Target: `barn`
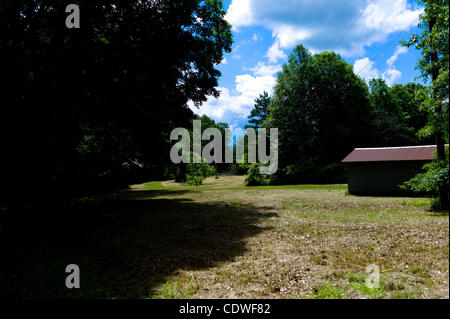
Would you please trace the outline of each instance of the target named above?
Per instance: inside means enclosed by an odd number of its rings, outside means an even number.
[[[399,195],[406,192],[398,187],[410,179],[422,170],[424,164],[433,160],[434,158],[433,154],[436,150],[436,145],[430,146],[389,147],[385,148],[357,148],[341,161],[347,165],[348,171],[348,189],[350,194],[369,195]]]

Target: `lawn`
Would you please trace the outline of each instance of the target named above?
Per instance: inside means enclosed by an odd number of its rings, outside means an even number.
[[[428,212],[429,198],[356,197],[346,195],[346,185],[308,185],[273,187],[243,187],[244,177],[224,176],[219,179],[209,178],[201,187],[192,187],[168,181],[135,185],[126,190],[80,199],[70,207],[70,218],[60,218],[61,227],[34,230],[36,240],[26,241],[15,238],[15,244],[1,254],[5,261],[0,269],[5,276],[0,277],[0,291],[8,296],[24,297],[143,298],[449,298],[449,214]],[[81,289],[69,290],[65,288],[65,267],[69,264],[78,264],[81,271]],[[366,288],[366,267],[371,264],[377,265],[381,271],[379,289]]]

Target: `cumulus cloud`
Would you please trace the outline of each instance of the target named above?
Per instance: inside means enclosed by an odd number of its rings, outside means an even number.
[[[391,66],[395,63],[398,58],[399,55],[401,54],[405,54],[409,51],[408,50],[407,48],[402,46],[398,46],[395,51],[393,56],[388,59],[386,63]]]
[[[232,24],[234,31],[239,31],[239,27],[251,25],[253,22],[253,17],[251,9],[251,0],[238,0],[240,1],[233,0],[228,9],[225,19]]]
[[[372,79],[380,78],[384,79],[387,85],[391,86],[397,82],[401,78],[402,74],[399,70],[395,69],[395,66],[391,65],[388,69],[381,73],[379,71],[375,66],[375,62],[366,57],[361,59],[356,60],[354,64],[354,72],[362,78],[368,83]]]
[[[272,94],[276,79],[274,76],[270,75],[268,70],[262,71],[266,66],[260,66],[259,68],[255,67],[255,73],[262,74],[266,74],[261,76],[246,74],[236,76],[235,80],[236,86],[234,92],[230,92],[227,88],[219,88],[221,95],[217,100],[213,97],[209,97],[207,101],[199,108],[197,108],[192,104],[189,105],[192,110],[197,114],[202,115],[206,115],[216,120],[222,121],[233,118],[238,118],[245,119],[250,113],[254,105],[254,101],[264,90]]]
[[[392,68],[387,70],[383,73],[382,77],[385,81],[388,86],[392,86],[397,81],[401,78],[402,74],[400,71],[394,68]]]
[[[262,62],[258,62],[253,68],[249,68],[248,70],[252,71],[254,75],[259,76],[272,76],[278,72],[282,70],[281,65],[269,65]]]
[[[374,66],[375,63],[368,58],[366,56],[365,58],[359,59],[355,61],[353,69],[354,69],[354,73],[358,75],[362,78],[367,82],[375,78],[379,78],[380,73],[379,72]]]
[[[277,63],[278,61],[278,60],[286,58],[286,54],[280,49],[280,45],[277,40],[268,50],[266,57],[268,57],[270,63]]]
[[[419,15],[423,12],[422,8],[412,6],[405,0],[372,0],[368,6],[367,2],[351,0],[305,0],[301,1],[283,0],[276,1],[270,0],[233,0],[225,18],[233,25],[234,31],[242,27],[254,25],[261,25],[272,31],[275,41],[267,56],[274,61],[281,58],[281,49],[288,49],[301,42],[310,49],[316,52],[327,50],[335,50],[345,56],[362,56],[365,52],[364,47],[376,43],[383,43],[392,32],[405,31],[419,22]]]

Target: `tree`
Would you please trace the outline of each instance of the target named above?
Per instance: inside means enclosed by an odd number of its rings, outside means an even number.
[[[404,85],[402,84],[396,84],[390,88],[390,92],[393,103],[399,107],[400,111],[400,118],[408,131],[414,145],[424,144],[428,145],[432,143],[432,138],[425,136],[421,136],[419,132],[427,123],[427,112],[419,107],[423,101],[417,94],[425,87],[418,83],[411,82]]]
[[[256,128],[254,129],[260,128],[262,124],[265,120],[269,114],[269,107],[271,102],[271,98],[265,90],[262,95],[261,93],[259,97],[260,98],[255,99],[255,102],[254,107],[248,117],[250,125],[246,126],[246,128]]]
[[[270,107],[269,115],[264,123],[265,127],[275,127],[279,129],[279,170],[272,178],[272,183],[282,183],[335,182],[345,180],[345,170],[338,163],[354,148],[369,145],[368,138],[370,134],[370,106],[367,87],[363,80],[355,75],[351,65],[343,61],[340,56],[332,52],[324,52],[313,56],[302,45],[298,45],[294,50],[279,75]]]
[[[445,142],[448,142],[449,126],[448,110],[449,96],[449,2],[446,0],[420,0],[425,7],[419,26],[422,30],[421,34],[413,34],[410,39],[401,43],[408,47],[413,46],[421,51],[422,56],[418,62],[417,67],[421,72],[423,78],[427,81],[431,80],[431,86],[423,89],[417,94],[424,100],[420,107],[428,112],[428,123],[421,131],[421,135],[435,135],[437,148],[437,160],[441,163],[446,163],[448,171],[448,161],[445,155]],[[442,208],[447,209],[449,205],[448,185],[445,187],[440,187],[439,196]]]
[[[422,57],[418,61],[417,67],[425,81],[431,80],[431,86],[425,88],[419,92],[419,96],[424,99],[420,107],[428,112],[429,118],[429,122],[422,131],[422,135],[428,135],[435,134],[439,158],[445,158],[444,146],[446,139],[448,142],[448,131],[449,127],[448,114],[449,80],[448,76],[449,70],[449,54],[448,50],[449,34],[449,3],[445,0],[421,0],[420,2],[425,5],[425,11],[421,18],[419,26],[423,30],[420,35],[414,34],[408,41],[402,41],[402,44],[408,47],[412,46],[421,51]]]
[[[372,129],[373,127],[372,141],[373,145],[382,146],[399,146],[412,145],[418,143],[415,132],[408,128],[407,118],[409,118],[409,109],[407,108],[403,111],[402,107],[411,102],[411,97],[403,94],[402,86],[398,85],[394,88],[390,88],[383,79],[372,79],[369,83],[370,101],[372,112]]]
[[[25,198],[44,204],[63,198],[74,189],[82,189],[92,178],[136,159],[145,166],[150,174],[158,175],[169,159],[170,142],[169,135],[173,128],[187,126],[194,115],[187,105],[190,100],[199,106],[210,95],[218,97],[217,85],[220,72],[215,68],[221,62],[224,52],[230,52],[232,42],[231,27],[225,20],[222,2],[218,0],[166,0],[156,1],[80,0],[81,29],[68,29],[64,27],[66,2],[57,0],[39,1],[25,0],[21,1],[2,1],[0,5],[0,54],[2,106],[0,113],[4,154],[7,154],[6,163],[2,166],[3,190],[9,203],[1,204],[10,207],[14,203],[22,204]]]

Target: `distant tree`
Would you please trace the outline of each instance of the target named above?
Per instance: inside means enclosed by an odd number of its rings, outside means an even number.
[[[293,51],[278,77],[269,111],[269,115],[262,125],[279,129],[279,169],[276,175],[272,177],[272,183],[332,182],[345,180],[345,173],[342,166],[338,164],[353,148],[369,145],[370,127],[370,107],[367,84],[354,74],[352,66],[344,61],[340,56],[332,52],[324,52],[313,56],[302,45],[298,45]]]
[[[269,107],[271,102],[271,98],[265,90],[255,101],[254,107],[248,117],[250,125],[249,125],[245,128],[260,128],[262,124],[265,120],[269,114]]]
[[[369,82],[370,102],[373,115],[372,120],[373,132],[372,136],[374,145],[381,146],[398,146],[413,145],[416,141],[415,132],[409,130],[400,105],[396,102],[399,102],[394,98],[393,91],[385,82],[383,79],[374,79]],[[397,87],[396,92],[398,93],[399,89]]]
[[[431,144],[433,140],[429,137],[420,135],[419,132],[427,123],[427,112],[419,107],[423,101],[417,94],[425,87],[417,83],[412,82],[404,85],[402,84],[396,84],[390,88],[390,94],[394,104],[399,107],[401,114],[401,119],[410,133],[409,134],[414,138],[413,145],[424,144]]]

